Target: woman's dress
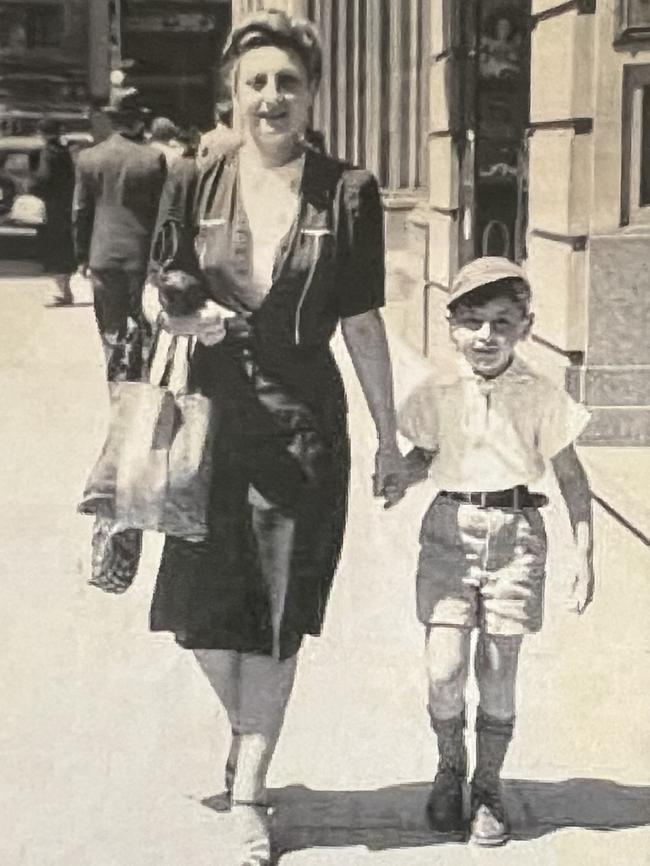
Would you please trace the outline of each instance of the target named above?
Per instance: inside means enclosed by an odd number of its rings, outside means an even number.
[[[215,347],[196,346],[191,369],[192,384],[215,400],[219,421],[214,457],[208,539],[196,544],[170,537],[166,539],[151,610],[151,629],[172,632],[185,648],[226,649],[271,655],[274,642],[270,604],[252,524],[251,490],[295,521],[294,541],[279,640],[281,659],[295,654],[304,634],[319,634],[344,535],[349,471],[346,394],[329,343],[340,320],[384,305],[383,217],[377,184],[372,176],[307,148],[296,217],[277,254],[270,289],[261,299],[252,284],[251,236],[238,185],[239,155],[235,149],[209,168],[170,176],[161,204],[159,230],[174,221],[179,232],[177,256],[184,269],[202,275],[213,298],[239,314],[228,322],[227,337]]]

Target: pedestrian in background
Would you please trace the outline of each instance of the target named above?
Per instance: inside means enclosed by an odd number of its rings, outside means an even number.
[[[148,329],[142,313],[142,293],[160,196],[167,173],[165,155],[144,143],[145,112],[135,91],[131,89],[106,110],[113,128],[113,134],[103,142],[80,153],[77,164],[73,211],[73,233],[76,261],[82,273],[89,271],[92,282],[96,320],[103,344],[109,380],[139,378]]]
[[[150,146],[162,153],[165,157],[168,168],[171,168],[175,161],[180,158],[184,150],[184,146],[179,140],[179,131],[173,121],[165,117],[156,117],[152,122],[149,142]]]
[[[75,176],[73,160],[68,150],[60,141],[61,126],[56,119],[46,117],[38,124],[38,129],[45,140],[45,146],[41,154],[31,192],[45,202],[46,220],[40,231],[39,246],[42,264],[45,271],[54,277],[57,286],[56,293],[48,302],[48,306],[62,306],[71,304],[73,299],[70,287],[70,276],[74,268],[74,259],[71,224],[71,215]]]
[[[233,101],[224,99],[218,102],[215,107],[215,128],[206,133],[201,137],[196,158],[199,168],[205,168],[234,146],[239,140],[239,135],[232,129],[233,115]]]

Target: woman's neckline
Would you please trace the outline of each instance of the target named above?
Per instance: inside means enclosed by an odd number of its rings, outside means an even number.
[[[240,163],[245,163],[247,168],[251,168],[261,171],[280,172],[290,170],[303,164],[305,160],[305,153],[304,149],[298,149],[295,156],[283,163],[279,164],[266,164],[262,158],[255,152],[254,148],[242,145],[239,150],[239,157]]]

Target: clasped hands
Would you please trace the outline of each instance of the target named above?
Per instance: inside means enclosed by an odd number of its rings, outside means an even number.
[[[422,481],[427,477],[434,454],[421,448],[414,448],[403,456],[396,444],[389,446],[380,446],[377,452],[375,462],[375,473],[373,477],[373,491],[375,496],[380,496],[384,498],[384,508],[389,509],[402,499],[409,487]]]

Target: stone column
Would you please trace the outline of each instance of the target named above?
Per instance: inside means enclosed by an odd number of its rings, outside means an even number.
[[[586,350],[586,253],[590,223],[593,146],[592,134],[594,109],[593,89],[594,23],[593,6],[587,3],[566,3],[559,0],[534,0],[531,54],[531,115],[529,161],[529,229],[527,269],[538,288],[536,295],[536,334],[563,354],[582,353]]]

